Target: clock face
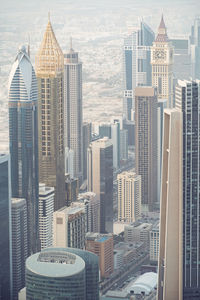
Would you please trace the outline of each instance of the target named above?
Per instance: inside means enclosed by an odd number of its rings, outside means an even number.
[[[164,50],[158,50],[156,51],[155,52],[155,59],[164,59],[165,58],[165,54]]]

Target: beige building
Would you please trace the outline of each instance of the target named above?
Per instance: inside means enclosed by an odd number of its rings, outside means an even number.
[[[36,74],[38,82],[38,127],[39,143],[38,141],[39,149],[39,181],[47,185],[55,188],[55,211],[65,205],[64,186],[64,120],[63,116],[64,98],[63,86],[64,70],[64,57],[61,49],[57,41],[49,19],[47,26],[40,48],[36,56]]]
[[[103,278],[107,278],[113,272],[114,268],[114,263],[113,242],[113,235],[111,234],[88,233],[86,236],[86,242],[85,246],[86,250],[87,250],[94,253],[94,254],[98,255],[99,259],[99,266],[102,279]]]
[[[158,29],[158,34],[154,43],[151,49],[151,54],[152,76],[152,86],[157,87],[158,93],[158,99],[167,99],[167,107],[172,109],[173,105],[173,51],[173,47],[167,36],[167,30],[164,22],[163,15]]]
[[[53,217],[53,246],[56,247],[69,247],[83,249],[85,244],[85,228],[86,224],[85,211],[85,206],[80,204],[79,206],[71,207],[64,207],[54,212]]]
[[[164,126],[163,149],[163,166],[161,190],[160,235],[158,270],[158,289],[157,300],[182,300],[182,222],[182,112],[175,109],[171,110],[166,109],[164,113]]]
[[[157,92],[155,88],[151,87],[137,87],[135,90],[135,137],[136,159],[136,174],[141,175],[141,195],[142,211],[144,212],[153,210],[156,202],[158,201],[157,196],[157,149]]]
[[[128,225],[125,226],[124,231],[124,238],[125,242],[131,243],[132,242],[141,242],[145,244],[147,246],[149,246],[149,235],[150,231],[152,228],[152,224],[146,223],[140,223],[136,222],[136,223]]]
[[[134,222],[140,217],[141,211],[141,177],[140,175],[136,175],[136,173],[130,172],[124,172],[119,174],[118,174],[117,178],[118,188],[118,221],[131,222],[129,223]]]

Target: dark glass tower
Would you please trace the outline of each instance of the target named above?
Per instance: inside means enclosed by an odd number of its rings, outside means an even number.
[[[176,107],[182,111],[183,115],[183,179],[183,238],[182,242],[183,248],[183,300],[196,299],[200,299],[200,81],[195,81],[179,81],[176,90]]]
[[[24,46],[19,49],[19,51],[10,73],[9,84],[9,129],[11,164],[11,176],[12,196],[16,198],[25,198],[27,203],[28,229],[28,243],[29,253],[33,253],[36,252],[38,244],[38,139],[37,116],[37,83],[36,76],[28,55]]]
[[[12,259],[11,252],[11,198],[10,175],[10,167],[9,156],[0,154],[0,299],[12,299],[11,294],[12,289],[11,278]]]

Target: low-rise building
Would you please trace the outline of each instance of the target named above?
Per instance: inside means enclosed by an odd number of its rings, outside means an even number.
[[[144,242],[147,247],[149,244],[149,233],[152,227],[152,224],[148,223],[144,223],[136,222],[129,225],[125,226],[124,233],[124,238],[125,242],[131,243],[132,242]]]

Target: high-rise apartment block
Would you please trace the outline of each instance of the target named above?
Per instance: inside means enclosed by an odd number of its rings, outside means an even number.
[[[173,47],[167,36],[167,30],[164,22],[163,15],[158,29],[158,34],[154,43],[151,49],[151,54],[152,76],[152,86],[157,87],[158,99],[167,99],[167,107],[170,108],[174,107],[173,100]]]
[[[82,132],[82,64],[79,60],[78,53],[74,51],[71,44],[69,53],[64,55],[64,80],[65,110],[64,116],[65,130],[65,146],[74,151],[74,176],[79,178],[80,182],[81,182],[83,174],[83,139]]]
[[[141,176],[136,174],[132,172],[124,172],[119,174],[118,174],[117,178],[118,188],[118,221],[131,222],[129,223],[134,222],[140,217],[141,211]]]
[[[99,257],[99,266],[102,279],[103,278],[107,278],[113,272],[114,268],[114,264],[113,243],[113,238],[112,234],[104,234],[92,233],[88,233],[86,236],[86,250],[87,250],[94,253],[95,254]]]
[[[64,57],[61,49],[57,41],[49,19],[41,45],[36,57],[36,73],[38,84],[38,90],[39,94],[38,103],[39,152],[39,182],[45,183],[47,186],[55,188],[55,204],[54,206],[56,210],[64,206],[65,205],[64,176],[65,171],[64,170],[65,166],[64,161],[64,88]]]
[[[39,185],[39,233],[41,248],[42,249],[52,246],[53,242],[53,221],[54,203],[54,199],[55,195],[53,187],[47,187],[45,184],[41,183]]]
[[[157,92],[155,88],[151,87],[137,87],[135,90],[135,105],[136,137],[135,141],[136,151],[136,174],[141,175],[142,205],[142,210],[153,210],[156,202],[157,202],[157,136]]]
[[[22,46],[19,51],[10,73],[9,82],[9,133],[10,143],[9,141],[11,160],[11,174],[12,196],[16,198],[25,198],[27,202],[28,222],[28,242],[29,254],[36,251],[38,247],[38,125],[37,121],[38,115],[38,101],[37,82],[34,70],[29,57],[24,46]]]
[[[91,191],[95,193],[100,201],[100,233],[111,232],[113,231],[113,146],[111,141],[106,137],[105,138],[97,140],[91,143],[88,149],[88,191]]]
[[[12,198],[12,264],[13,286],[13,300],[18,300],[18,293],[25,285],[25,262],[28,256],[28,246],[27,223],[27,207],[26,200],[21,198]]]
[[[200,80],[194,81],[178,81],[178,84],[176,88],[176,97],[175,99],[176,107],[182,111],[182,117],[183,121],[182,128],[182,151],[178,152],[182,160],[182,205],[181,211],[182,211],[183,232],[182,233],[182,258],[183,298],[184,300],[193,299],[200,299],[200,271],[198,258],[199,248],[199,240],[200,228],[199,224],[200,208],[199,206],[200,200],[199,186],[200,182],[200,163],[199,159],[200,147],[199,139],[200,133]]]
[[[81,206],[71,207],[64,207],[59,210],[54,212],[53,217],[53,246],[56,247],[69,247],[83,249],[85,244],[85,229],[86,223],[85,210],[83,205],[79,205]]]
[[[134,91],[137,86],[151,86],[151,71],[150,56],[151,47],[155,37],[153,32],[148,25],[143,22],[140,22],[140,26],[132,30],[131,34],[128,35],[124,40],[124,45],[123,49],[124,53],[124,62],[123,66],[124,80],[124,86],[123,109],[124,114],[126,117],[126,119],[131,120],[131,110],[135,108],[135,96]]]
[[[151,262],[156,264],[158,263],[159,253],[159,222],[157,222],[157,223],[153,225],[151,230],[150,233],[150,260]]]
[[[8,299],[8,300],[12,299],[12,241],[11,234],[12,230],[11,225],[11,183],[10,164],[10,160],[9,156],[4,154],[0,154],[0,213],[0,222],[1,226],[0,227],[0,267],[1,265],[0,272],[0,299]]]

